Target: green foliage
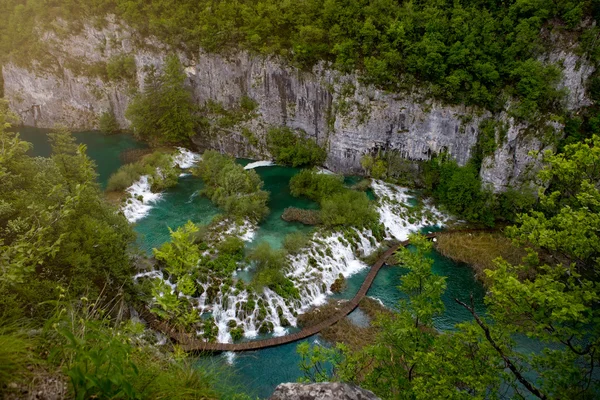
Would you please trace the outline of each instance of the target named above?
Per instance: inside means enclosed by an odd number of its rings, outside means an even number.
[[[135,83],[137,71],[135,59],[133,55],[120,54],[110,58],[106,65],[106,72],[109,80],[114,81],[126,81]]]
[[[299,346],[298,350],[302,357],[301,369],[305,372],[305,378],[317,381],[325,381],[331,378],[323,364],[327,362],[332,363],[335,378],[354,382],[386,399],[399,398],[411,398],[415,396],[412,385],[413,380],[422,374],[422,367],[427,367],[422,361],[422,356],[432,348],[437,335],[433,327],[433,318],[443,312],[444,308],[441,296],[446,288],[445,278],[435,275],[432,271],[433,260],[427,256],[431,249],[431,244],[423,235],[414,235],[410,237],[414,250],[404,249],[400,250],[397,255],[402,266],[408,270],[407,274],[402,276],[400,289],[408,295],[408,300],[401,300],[399,308],[400,312],[392,316],[381,316],[377,323],[381,330],[375,344],[355,353],[342,346],[335,349],[314,349],[310,353],[307,345]]]
[[[234,255],[243,255],[245,245],[243,240],[236,236],[228,236],[221,241],[221,242],[217,244],[217,250],[222,254],[224,253]]]
[[[596,8],[591,0],[572,0],[556,2],[528,1],[489,2],[442,2],[431,0],[415,2],[395,2],[384,0],[373,3],[359,0],[310,0],[297,4],[271,0],[262,2],[222,2],[216,5],[209,1],[154,2],[149,6],[141,0],[112,0],[65,2],[48,7],[40,0],[26,2],[6,0],[0,9],[6,20],[0,30],[0,55],[28,63],[31,54],[45,55],[43,42],[39,38],[38,30],[51,27],[56,17],[62,17],[68,26],[58,31],[80,31],[83,22],[74,16],[98,17],[100,24],[105,23],[101,17],[107,13],[114,13],[145,36],[155,35],[170,45],[181,46],[192,52],[201,47],[209,51],[240,47],[261,53],[282,55],[301,67],[308,68],[323,60],[330,61],[342,71],[360,70],[362,79],[393,91],[419,84],[435,96],[454,103],[475,104],[494,109],[503,106],[504,93],[516,95],[520,100],[515,108],[517,115],[532,119],[538,111],[552,111],[556,105],[556,68],[541,64],[539,55],[554,44],[549,41],[556,31],[578,35],[582,21],[593,18]]]
[[[8,321],[3,318],[1,322],[0,335],[0,396],[3,390],[9,383],[17,381],[23,378],[22,375],[25,373],[27,365],[33,361],[32,358],[31,349],[35,343],[34,340],[25,335],[19,327]]]
[[[254,170],[246,170],[232,158],[213,151],[205,151],[202,160],[194,171],[194,174],[201,177],[206,185],[202,193],[218,206],[222,208],[226,213],[235,217],[246,218],[258,222],[268,214],[267,204],[269,196],[268,192],[262,190],[263,182]]]
[[[199,229],[193,222],[188,221],[184,226],[179,227],[175,232],[170,229],[171,237],[171,241],[162,245],[160,249],[153,249],[154,257],[159,261],[164,264],[166,270],[172,275],[176,277],[181,277],[189,273],[192,269],[196,267],[200,258],[200,251],[198,247],[194,242],[195,236]]]
[[[284,298],[299,298],[299,291],[294,285],[292,281],[285,277],[284,272],[289,266],[286,256],[286,252],[282,250],[273,250],[267,242],[262,242],[252,250],[248,257],[255,265],[255,272],[252,282],[253,286],[260,289],[261,288],[267,287]]]
[[[95,306],[83,299],[82,304],[60,304],[45,330],[49,346],[53,348],[51,359],[60,364],[69,379],[71,395],[74,399],[105,398],[140,399],[144,398],[161,399],[183,399],[216,398],[220,395],[213,387],[215,376],[182,357],[159,352],[144,339],[144,325],[132,322],[118,323],[104,316]]]
[[[304,196],[320,202],[321,207],[320,216],[321,222],[327,226],[353,226],[361,228],[374,224],[378,219],[378,214],[364,192],[359,192],[345,188],[342,176],[320,173],[315,170],[303,170],[290,179],[290,191],[293,196]]]
[[[402,282],[400,286],[401,291],[409,296],[410,300],[410,304],[404,304],[403,308],[409,311],[415,321],[416,326],[422,325],[430,327],[432,326],[434,316],[439,315],[444,312],[444,307],[441,297],[446,288],[445,277],[441,277],[434,274],[432,270],[433,260],[427,256],[432,248],[432,244],[423,236],[419,234],[413,234],[408,238],[414,247],[414,251],[403,247],[397,252],[396,256],[401,265],[410,271],[400,279]]]
[[[106,112],[102,113],[99,119],[99,130],[104,133],[111,134],[120,133],[120,127],[115,117],[114,113],[111,110]]]
[[[93,163],[85,154],[86,146],[75,144],[74,138],[63,128],[58,128],[50,136],[53,155],[49,158],[31,158],[24,153],[30,146],[19,139],[18,135],[0,130],[0,186],[0,267],[2,274],[0,281],[0,297],[8,300],[0,305],[27,304],[27,307],[17,307],[31,316],[42,316],[47,306],[44,302],[55,297],[57,282],[69,282],[73,295],[85,292],[96,293],[101,290],[113,294],[122,290],[129,291],[132,273],[127,249],[135,237],[125,218],[106,202],[96,180]],[[7,113],[0,109],[0,122],[8,121]]]
[[[509,229],[508,233],[522,242],[531,244],[564,255],[572,262],[576,263],[581,270],[598,273],[600,254],[600,239],[597,233],[600,228],[600,192],[597,185],[600,175],[597,166],[600,162],[600,136],[595,136],[584,143],[567,145],[561,154],[545,153],[544,158],[548,165],[539,173],[539,177],[546,186],[539,187],[539,196],[540,208],[518,216],[518,225]]]
[[[139,180],[141,176],[148,175],[152,191],[157,192],[176,185],[179,173],[174,166],[172,157],[168,154],[157,151],[149,155],[144,156],[141,160],[133,163],[124,165],[110,177],[107,186],[107,191],[123,191]]]
[[[240,102],[240,106],[245,112],[250,113],[254,111],[255,111],[258,106],[257,102],[246,95],[242,95]]]
[[[352,226],[360,228],[367,227],[378,222],[379,215],[364,192],[358,192],[350,190],[330,196],[321,201],[321,217],[324,225],[333,227],[338,226]]]
[[[385,160],[380,158],[379,156],[375,157],[369,154],[366,154],[361,157],[360,164],[367,174],[369,176],[375,179],[382,179],[386,177],[388,169],[388,166]]]
[[[174,55],[168,57],[162,73],[158,73],[154,67],[148,69],[143,92],[135,95],[126,112],[126,116],[131,122],[135,134],[141,138],[156,143],[176,143],[187,142],[194,133],[195,119],[193,114],[195,109],[191,93],[184,85],[186,77],[178,57]]]
[[[285,236],[283,242],[283,246],[286,251],[290,254],[298,254],[303,248],[307,247],[310,243],[310,236],[304,233],[300,232],[294,232]]]
[[[321,165],[325,161],[327,154],[325,150],[317,144],[316,140],[297,135],[290,128],[284,127],[279,128],[270,128],[267,134],[267,142],[270,152],[274,157],[278,164],[289,165],[294,167],[311,166]]]
[[[441,203],[448,211],[467,220],[480,222],[490,226],[494,225],[495,217],[494,211],[495,199],[491,193],[482,186],[477,169],[471,163],[463,167],[459,167],[455,161],[450,159],[445,155],[433,157],[425,166],[424,175],[425,187],[437,202]]]
[[[329,196],[343,192],[345,189],[342,176],[329,174],[323,174],[313,169],[312,170],[304,169],[290,179],[290,190],[292,195],[296,197],[304,196],[316,201],[320,201]]]

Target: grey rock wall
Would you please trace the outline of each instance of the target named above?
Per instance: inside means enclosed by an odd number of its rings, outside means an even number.
[[[269,400],[380,400],[377,396],[370,391],[361,388],[356,386],[342,383],[316,383],[312,384],[290,383],[284,383],[277,386],[275,391]]]
[[[462,165],[469,161],[478,136],[481,121],[492,116],[482,110],[457,106],[444,105],[434,101],[421,99],[418,94],[390,94],[361,83],[355,75],[344,75],[320,65],[308,73],[286,65],[279,59],[261,57],[242,52],[229,55],[210,54],[200,51],[192,59],[180,54],[195,99],[200,105],[210,99],[232,108],[239,106],[242,96],[248,96],[257,103],[257,117],[243,124],[264,144],[264,136],[269,127],[284,125],[304,132],[329,150],[325,166],[339,173],[361,173],[360,158],[366,153],[392,149],[399,151],[408,160],[425,160],[435,153],[446,150]],[[20,115],[24,124],[41,127],[51,127],[57,123],[62,123],[77,131],[96,128],[101,113],[112,109],[122,127],[129,127],[125,111],[131,99],[130,90],[124,82],[111,83],[85,73],[74,73],[72,65],[78,63],[92,64],[105,61],[118,54],[133,54],[136,60],[138,87],[142,87],[147,66],[162,67],[168,48],[153,38],[141,38],[113,19],[103,28],[85,27],[79,34],[65,38],[49,32],[43,36],[56,62],[24,68],[10,63],[2,67],[6,97],[12,109]],[[481,172],[482,179],[498,191],[520,182],[533,159],[527,155],[529,150],[542,148],[542,144],[525,134],[527,127],[513,123],[505,114],[498,117],[510,124],[509,135],[493,155],[485,160]],[[243,134],[241,126],[219,132],[210,138],[198,137],[194,140],[200,148],[213,148],[241,157],[268,157],[264,145],[253,146]],[[569,105],[574,108],[589,104],[582,85],[590,70],[589,66],[581,66],[576,55],[569,53],[549,55],[552,61],[562,61],[565,67],[564,85],[570,89]]]

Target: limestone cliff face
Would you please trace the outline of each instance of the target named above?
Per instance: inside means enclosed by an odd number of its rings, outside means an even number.
[[[199,137],[195,140],[199,147],[214,148],[241,157],[267,156],[263,147],[265,133],[270,126],[284,125],[301,130],[328,149],[327,168],[340,173],[359,173],[361,169],[359,161],[363,154],[380,150],[395,149],[409,160],[426,160],[434,153],[446,150],[462,165],[470,159],[478,137],[481,120],[492,117],[486,111],[460,106],[450,106],[423,99],[417,94],[389,94],[363,83],[354,75],[344,75],[320,65],[308,73],[286,65],[281,60],[256,56],[241,52],[226,56],[199,52],[191,59],[181,54],[195,99],[200,105],[210,99],[232,108],[239,106],[242,96],[247,96],[257,103],[256,117],[243,124],[255,134],[259,144],[252,145],[240,127],[224,130],[211,138]],[[138,87],[143,85],[146,67],[152,65],[160,68],[168,51],[166,46],[151,38],[138,38],[132,31],[113,20],[101,29],[87,26],[78,34],[65,38],[49,32],[43,36],[55,61],[50,64],[24,68],[11,64],[2,66],[6,97],[10,100],[11,108],[20,115],[24,124],[41,127],[51,127],[57,123],[63,123],[75,130],[96,129],[100,113],[112,110],[123,128],[129,125],[124,114],[130,99],[130,89],[125,82],[108,82],[74,66],[101,63],[118,54],[133,54],[136,60]],[[508,133],[494,154],[484,161],[480,176],[497,190],[520,183],[533,160],[527,154],[530,149],[539,150],[545,146],[525,132],[528,126],[517,124],[505,115],[495,116],[508,124]],[[583,83],[592,70],[571,53],[549,54],[549,61],[564,64],[564,86],[569,88],[568,107],[574,109],[587,104]]]
[[[305,384],[297,383],[285,383],[278,385],[275,391],[268,400],[360,400],[379,400],[381,399],[370,391],[361,388],[350,384],[333,382],[329,383],[319,383]]]

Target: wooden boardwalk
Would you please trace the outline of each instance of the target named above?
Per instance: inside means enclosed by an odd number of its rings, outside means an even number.
[[[188,334],[176,330],[165,323],[157,319],[154,314],[146,310],[141,315],[153,329],[160,331],[179,344],[184,351],[191,352],[214,352],[231,351],[235,352],[253,350],[276,346],[293,342],[309,337],[334,324],[346,316],[356,308],[360,302],[366,295],[379,271],[389,257],[401,247],[409,245],[410,241],[406,240],[389,249],[373,264],[358,293],[349,301],[334,315],[318,324],[307,328],[295,333],[283,336],[260,340],[237,343],[217,343],[205,342],[199,339],[192,337]],[[439,232],[427,234],[427,238],[433,238],[437,236]]]

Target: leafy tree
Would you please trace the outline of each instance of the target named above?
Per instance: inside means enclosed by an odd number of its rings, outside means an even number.
[[[176,277],[182,277],[186,275],[196,268],[200,259],[200,251],[198,247],[195,243],[195,235],[199,230],[197,226],[189,220],[185,225],[180,227],[175,231],[170,229],[171,241],[162,245],[160,249],[153,249],[154,257],[165,265],[165,269],[172,275]]]
[[[340,193],[345,190],[342,176],[329,174],[323,174],[313,169],[313,170],[304,169],[290,179],[290,190],[292,195],[296,197],[305,196],[316,201],[320,201],[323,199],[332,195]]]
[[[102,113],[99,119],[99,129],[103,132],[109,134],[114,134],[120,132],[120,127],[115,117],[114,113],[111,110],[106,112]]]
[[[542,184],[539,189],[540,209],[519,215],[518,224],[508,230],[509,234],[524,243],[530,243],[553,252],[558,252],[577,265],[580,272],[584,272],[597,274],[600,260],[600,239],[597,233],[600,228],[600,193],[597,183],[600,179],[600,173],[597,167],[600,163],[600,136],[595,136],[584,143],[578,143],[566,146],[561,154],[544,153],[544,158],[548,165],[538,174]]]
[[[286,252],[282,250],[275,250],[266,242],[261,242],[247,257],[254,263],[256,268],[252,283],[256,288],[262,288],[267,287],[284,298],[299,298],[299,292],[292,282],[283,274],[289,265],[288,261],[286,257]]]
[[[135,236],[124,217],[105,201],[96,179],[93,162],[85,155],[86,146],[75,144],[74,139],[64,128],[57,128],[50,136],[53,153],[51,158],[33,158],[24,154],[30,145],[21,141],[16,134],[4,131],[0,132],[0,140],[3,144],[0,157],[0,177],[3,189],[0,193],[0,244],[1,248],[0,265],[3,273],[0,282],[1,312],[23,310],[29,315],[41,316],[48,306],[44,302],[56,296],[56,287],[59,282],[68,282],[74,295],[103,291],[113,294],[130,287],[131,268],[127,249]],[[7,121],[5,110],[0,112],[0,120]]]
[[[163,73],[158,73],[153,67],[148,70],[143,91],[134,97],[126,112],[126,116],[131,122],[134,133],[140,137],[152,142],[163,143],[179,143],[188,141],[190,137],[194,135],[195,120],[193,115],[195,108],[191,94],[185,86],[186,77],[178,57],[173,55],[167,58]]]
[[[446,288],[445,278],[435,275],[432,271],[433,260],[427,256],[433,245],[422,235],[410,235],[411,242],[415,248],[411,250],[403,248],[397,253],[400,263],[409,272],[401,278],[400,289],[408,295],[408,299],[400,301],[399,308],[400,312],[391,317],[381,317],[376,324],[381,328],[375,344],[353,354],[343,347],[333,353],[326,351],[327,356],[337,369],[335,372],[339,378],[357,383],[384,398],[410,398],[414,396],[413,381],[422,374],[422,370],[428,367],[422,363],[423,355],[432,349],[438,333],[433,328],[433,318],[445,311],[441,296]],[[303,369],[308,372],[317,367],[316,378],[326,380],[323,369],[318,363],[306,364],[307,348],[299,350],[304,354]],[[313,360],[323,361],[317,352],[310,355]]]
[[[347,191],[324,198],[321,202],[321,218],[325,226],[338,226],[345,225],[345,226],[366,227],[375,224],[379,221],[379,215],[364,192],[359,192],[351,190],[345,190]]]
[[[281,128],[270,128],[267,134],[267,142],[269,147],[269,151],[273,154],[277,163],[295,167],[320,165],[325,161],[327,154],[325,150],[317,144],[315,140],[298,135],[288,128],[283,127]]]
[[[269,196],[268,192],[262,190],[263,182],[254,170],[246,170],[240,165],[235,163],[234,159],[214,151],[208,151],[203,154],[202,160],[194,171],[196,175],[201,177],[205,184],[202,194],[208,197],[228,214],[235,217],[246,218],[258,222],[268,214],[267,204]]]
[[[424,182],[427,190],[433,195],[434,199],[444,206],[448,211],[467,220],[480,222],[493,227],[495,219],[496,200],[490,191],[483,187],[478,172],[472,164],[461,167],[446,155],[442,154],[433,158],[425,165]]]

